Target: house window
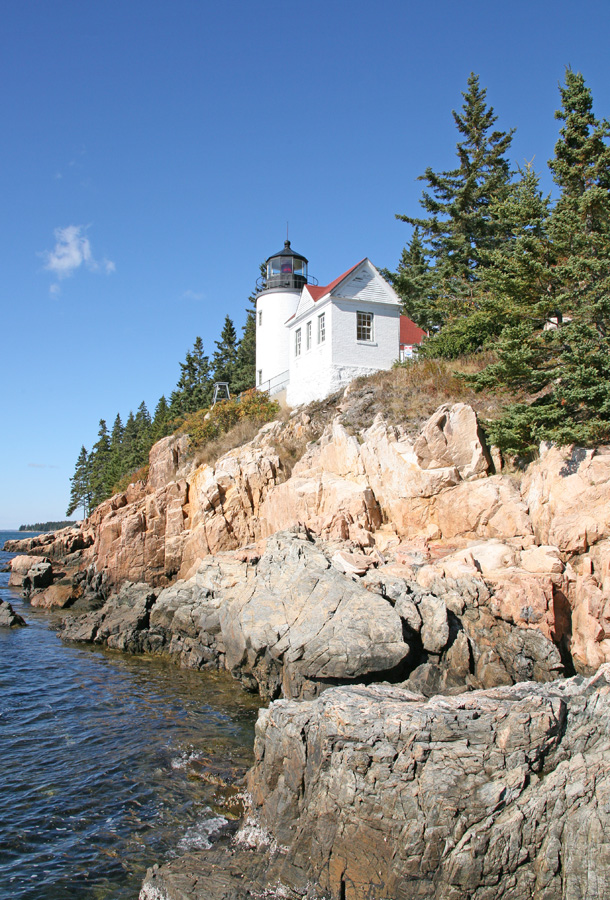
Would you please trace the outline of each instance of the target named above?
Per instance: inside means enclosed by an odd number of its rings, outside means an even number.
[[[295,331],[295,356],[297,357],[301,355],[301,330],[300,328]]]
[[[310,351],[312,344],[312,323],[310,320],[306,325],[306,349]]]
[[[371,313],[357,311],[357,341],[362,341],[369,342],[373,340],[373,314]]]
[[[317,339],[319,344],[325,342],[325,313],[323,313],[318,316],[318,332]]]
[[[259,386],[262,385],[262,370],[258,370],[258,382]]]
[[[258,325],[261,326],[262,324],[262,311],[261,309],[258,313]]]

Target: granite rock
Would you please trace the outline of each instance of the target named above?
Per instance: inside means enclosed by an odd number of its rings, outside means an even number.
[[[15,612],[8,601],[0,600],[0,627],[5,628],[21,627],[27,624],[24,618]]]
[[[514,900],[525,897],[570,900],[600,900],[610,894],[610,833],[607,810],[610,799],[610,772],[606,764],[610,727],[610,666],[604,665],[593,679],[575,678],[543,685],[527,683],[449,698],[424,699],[421,695],[390,685],[331,688],[313,702],[277,701],[259,713],[255,746],[256,761],[247,778],[251,801],[249,814],[229,849],[218,847],[148,870],[140,900],[244,900],[256,897],[323,900]]]

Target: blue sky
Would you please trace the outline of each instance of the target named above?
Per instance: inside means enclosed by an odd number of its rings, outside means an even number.
[[[176,385],[180,362],[198,334],[211,353],[227,312],[240,330],[260,262],[282,245],[288,220],[293,247],[310,258],[310,272],[324,284],[366,255],[378,266],[394,267],[410,232],[394,213],[417,213],[422,184],[416,180],[428,165],[438,170],[452,168],[457,137],[450,110],[460,107],[469,71],[477,72],[504,129],[517,128],[511,155],[515,163],[533,160],[548,191],[553,187],[546,169],[557,135],[558,86],[567,65],[582,72],[593,93],[596,115],[610,118],[610,4],[605,0],[552,0],[397,2],[240,2],[100,0],[4,0],[0,33],[2,145],[0,243],[3,388],[0,442],[0,529],[64,516],[70,479],[81,444],[93,446],[100,418],[124,417],[144,399],[150,409]]]

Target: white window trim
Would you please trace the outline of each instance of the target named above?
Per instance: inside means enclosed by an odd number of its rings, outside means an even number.
[[[312,346],[312,322],[311,320],[306,323],[306,351],[311,350]]]
[[[326,333],[325,312],[318,315],[317,336],[317,343],[320,344],[325,342]]]
[[[365,344],[370,345],[375,344],[374,319],[374,313],[361,310],[356,310],[356,342],[360,344]],[[368,338],[359,337],[358,332],[361,327],[370,327],[370,337]],[[359,326],[359,316],[364,316],[369,317],[369,326]]]
[[[295,357],[300,357],[302,349],[302,335],[301,328],[297,328],[295,332],[295,345],[294,349]]]

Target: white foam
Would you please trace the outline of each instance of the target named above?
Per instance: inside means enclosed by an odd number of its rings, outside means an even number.
[[[222,816],[210,816],[208,815],[189,827],[181,839],[178,844],[178,849],[183,852],[198,850],[209,849],[212,845],[211,837],[219,833],[228,822],[226,818]],[[210,813],[209,809],[205,812]]]

